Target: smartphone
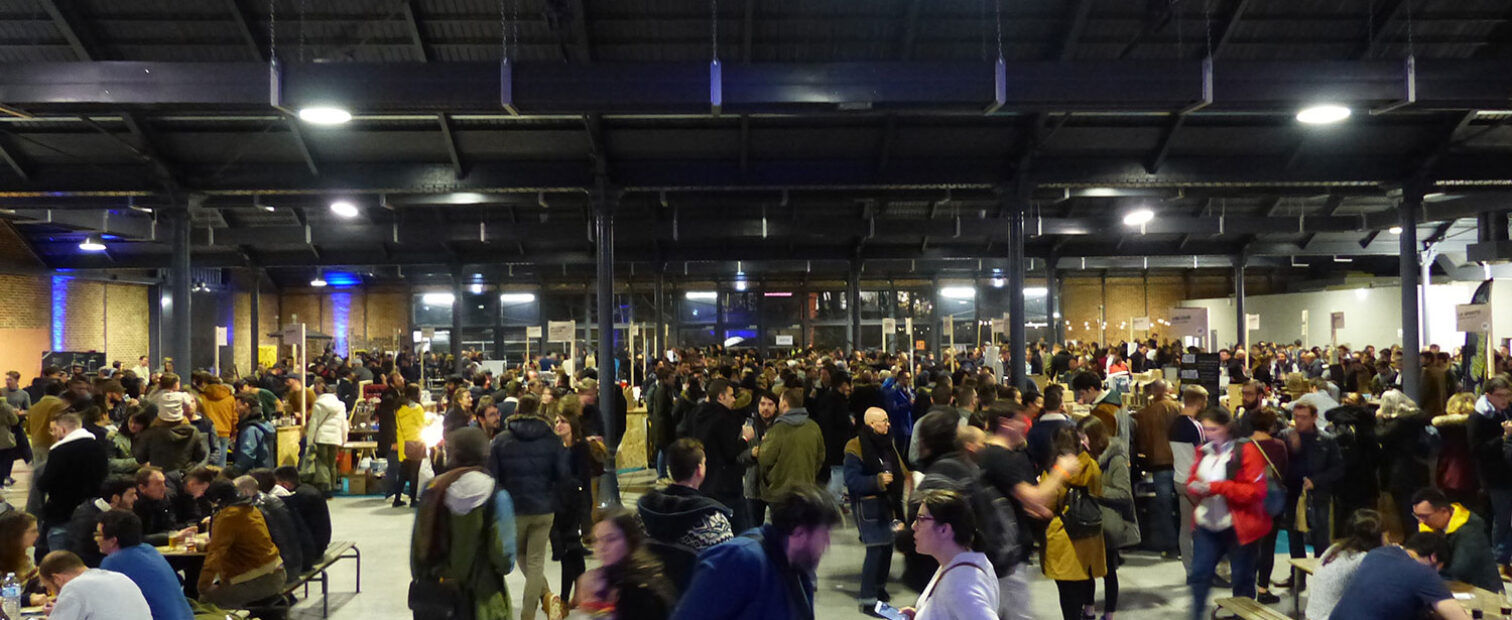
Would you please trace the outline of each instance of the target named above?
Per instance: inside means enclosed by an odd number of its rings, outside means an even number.
[[[891,620],[910,620],[907,616],[897,609],[885,602],[877,601],[874,607],[874,612],[881,617]]]

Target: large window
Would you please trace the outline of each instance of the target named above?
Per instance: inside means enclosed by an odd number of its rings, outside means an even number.
[[[718,294],[712,291],[688,291],[678,300],[680,322],[684,324],[712,324],[718,321]]]

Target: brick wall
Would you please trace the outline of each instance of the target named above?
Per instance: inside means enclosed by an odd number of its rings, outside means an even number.
[[[50,337],[50,283],[45,276],[0,274],[0,341],[6,345],[0,347],[0,372],[15,370],[21,373],[23,384],[29,383],[31,379],[39,373],[42,352],[51,348]]]
[[[332,336],[344,336],[348,351],[367,348],[391,349],[408,341],[410,320],[410,292],[408,288],[386,288],[371,290],[359,287],[315,291],[311,289],[288,290],[278,294],[277,325],[292,323],[295,316],[310,328]],[[346,308],[345,329],[338,335],[337,299],[344,299]]]
[[[124,366],[133,366],[138,357],[149,354],[149,298],[147,285],[110,283],[104,285],[105,350],[108,361],[122,361]]]
[[[1208,298],[1231,296],[1233,291],[1232,276],[1224,273],[1210,272],[1188,272],[1184,273],[1152,273],[1145,275],[1112,275],[1071,273],[1061,277],[1061,311],[1065,321],[1071,322],[1065,334],[1068,340],[1117,342],[1129,338],[1128,322],[1134,317],[1149,316],[1155,328],[1150,333],[1164,337],[1155,321],[1169,318],[1169,309],[1180,306],[1184,299]],[[1269,294],[1275,288],[1273,280],[1265,274],[1246,274],[1246,295]],[[1107,332],[1099,331],[1099,319],[1106,316]],[[1145,337],[1145,333],[1135,331],[1135,338]],[[1099,312],[1099,306],[1104,307],[1105,315]]]

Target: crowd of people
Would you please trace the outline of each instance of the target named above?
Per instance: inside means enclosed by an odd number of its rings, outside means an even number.
[[[563,606],[628,617],[812,617],[816,562],[828,547],[830,529],[851,523],[865,552],[858,583],[849,585],[861,613],[881,616],[900,586],[920,594],[903,611],[913,617],[1030,617],[1029,570],[1055,582],[1064,619],[1090,618],[1098,613],[1097,580],[1102,582],[1101,617],[1117,614],[1122,553],[1137,548],[1181,560],[1190,587],[1192,618],[1204,618],[1214,583],[1269,605],[1294,584],[1273,578],[1278,537],[1284,531],[1291,557],[1320,556],[1320,576],[1309,595],[1308,618],[1411,617],[1423,609],[1458,618],[1444,583],[1454,580],[1499,593],[1512,550],[1512,423],[1512,386],[1505,375],[1477,383],[1454,353],[1424,350],[1421,404],[1401,393],[1401,349],[1332,349],[1262,343],[1241,352],[1220,351],[1222,383],[1238,387],[1235,401],[1196,384],[1174,385],[1163,378],[1189,348],[1155,340],[1105,347],[1087,344],[1032,346],[1023,357],[1024,390],[1000,379],[1014,362],[1005,350],[988,346],[945,357],[809,351],[763,357],[752,351],[676,350],[646,366],[621,360],[617,400],[601,413],[593,361],[574,372],[559,357],[535,358],[496,377],[464,359],[465,373],[450,377],[441,402],[448,439],[462,427],[492,443],[481,462],[436,463],[491,476],[515,513],[492,513],[498,531],[514,531],[496,568],[500,577],[518,560],[526,579],[520,618],[554,604],[544,576],[545,553],[560,563]],[[647,455],[662,480],[636,503],[633,516],[598,509],[596,482],[624,430],[628,405],[639,400],[647,408]],[[1344,605],[1413,571],[1388,570],[1404,557],[1442,577],[1392,595]],[[601,534],[618,546],[607,558],[599,552]],[[606,567],[585,573],[589,552]],[[899,558],[902,584],[888,583]],[[439,541],[416,539],[416,552]]]

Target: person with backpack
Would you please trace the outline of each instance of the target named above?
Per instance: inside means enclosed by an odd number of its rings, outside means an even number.
[[[1109,430],[1096,418],[1090,416],[1079,421],[1077,427],[1089,453],[1093,457],[1102,473],[1103,492],[1097,499],[1102,517],[1102,525],[1107,571],[1104,577],[1104,607],[1103,620],[1112,620],[1117,610],[1119,595],[1118,566],[1121,562],[1118,549],[1139,545],[1141,539],[1129,468],[1128,450],[1120,438],[1110,437]]]
[[[515,515],[511,495],[489,475],[487,467],[490,445],[484,430],[464,427],[447,435],[448,471],[429,482],[415,520],[410,553],[411,580],[408,601],[415,618],[472,618],[476,620],[507,620],[512,617],[511,603],[504,577],[513,569],[516,551]]]
[[[845,484],[849,495],[861,542],[866,548],[862,569],[860,589],[856,599],[862,613],[870,613],[877,601],[889,602],[886,586],[891,566],[894,523],[903,516],[902,503],[913,487],[912,478],[890,435],[890,419],[886,410],[872,406],[863,413],[864,423],[857,436],[846,442],[843,468]]]
[[[1101,512],[1095,500],[1103,493],[1102,471],[1086,448],[1086,440],[1075,427],[1067,427],[1057,431],[1054,441],[1056,455],[1076,455],[1080,469],[1075,475],[1066,476],[1066,485],[1058,495],[1056,512],[1046,529],[1042,566],[1045,576],[1056,582],[1063,620],[1079,620],[1092,612],[1094,601],[1094,579],[1108,575],[1107,556],[1104,543]]]
[[[1188,474],[1184,490],[1194,503],[1193,558],[1187,581],[1193,596],[1190,619],[1203,620],[1207,617],[1206,605],[1218,563],[1224,556],[1228,557],[1232,571],[1231,581],[1234,597],[1254,598],[1256,543],[1269,532],[1272,517],[1265,511],[1264,502],[1267,494],[1266,461],[1261,449],[1248,439],[1235,440],[1230,431],[1231,415],[1219,407],[1210,407],[1197,416],[1208,442],[1200,449],[1198,459]]]
[[[1273,436],[1270,431],[1276,426],[1279,416],[1275,409],[1267,407],[1251,413],[1249,417],[1254,430],[1250,440],[1258,446],[1266,460],[1266,474],[1270,481],[1277,483],[1288,480],[1289,454],[1286,442]],[[1257,562],[1257,601],[1263,604],[1275,604],[1280,602],[1279,597],[1269,592],[1275,560],[1274,550],[1279,533],[1285,527],[1290,511],[1283,508],[1273,516],[1272,529],[1259,543]],[[1289,498],[1291,493],[1285,492]]]

